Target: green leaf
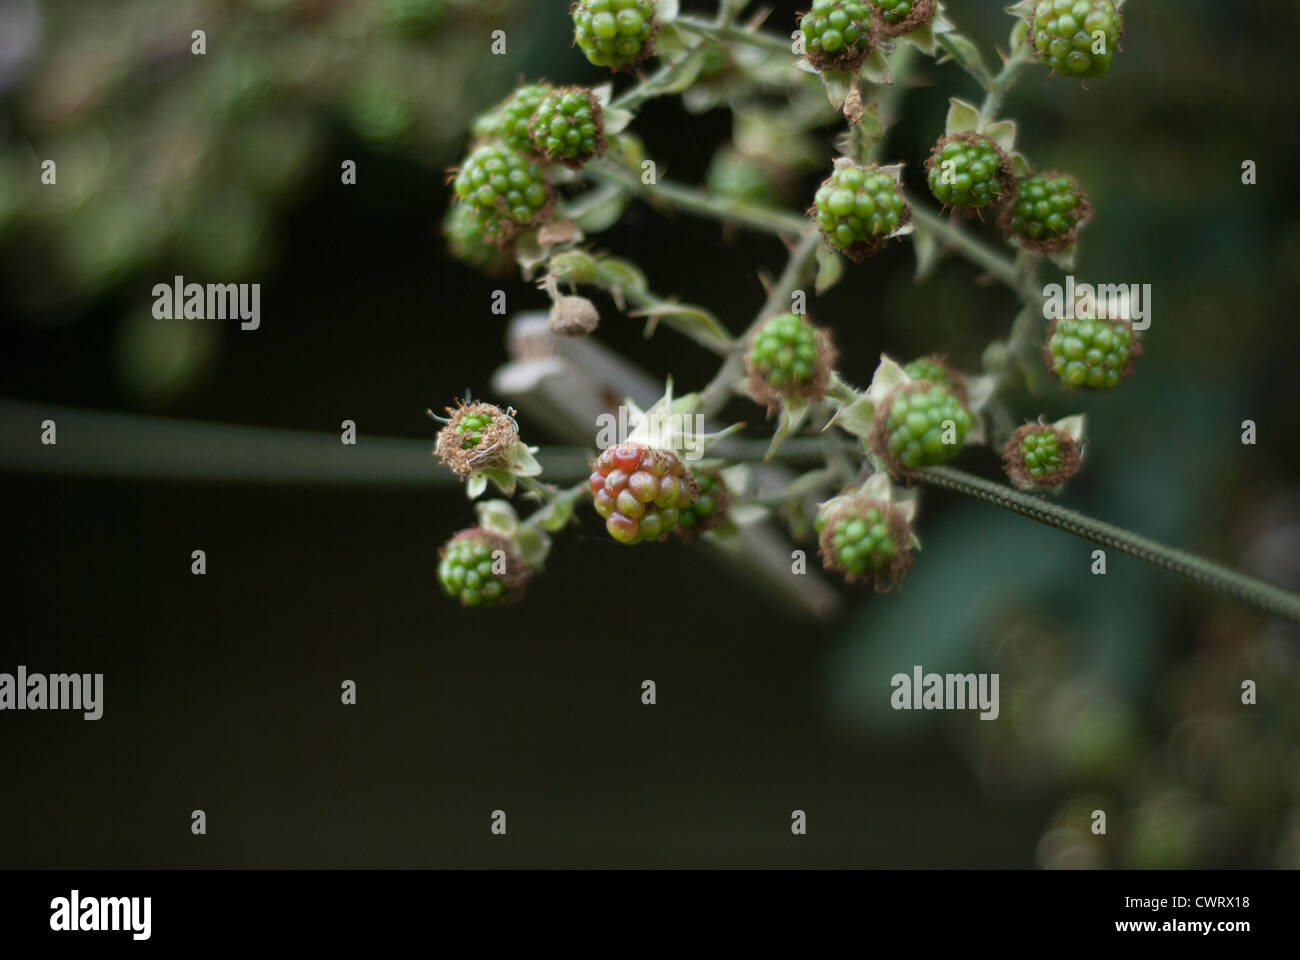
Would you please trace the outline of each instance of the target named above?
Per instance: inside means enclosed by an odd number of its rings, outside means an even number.
[[[676,24],[661,21],[659,30],[655,37],[654,46],[656,53],[662,55],[684,52],[691,49],[691,45],[680,29]]]
[[[730,346],[732,338],[729,332],[711,312],[697,306],[666,301],[662,301],[628,314],[633,317],[647,317],[652,320],[648,326],[648,334],[653,332],[655,320],[663,320],[675,329],[698,342],[725,349]]]
[[[945,135],[952,135],[974,130],[978,127],[980,116],[979,110],[973,105],[957,98],[950,98],[950,105],[945,128]]]
[[[911,43],[919,50],[929,56],[934,56],[936,52],[936,45],[935,32],[932,24],[927,24],[902,36],[898,39]]]
[[[892,85],[892,73],[890,64],[884,53],[880,48],[876,46],[859,69],[862,76],[873,84],[884,85]]]
[[[482,528],[509,538],[513,538],[519,526],[517,514],[512,506],[508,501],[497,499],[479,503],[476,507],[478,525]]]
[[[981,132],[996,143],[1005,152],[1009,153],[1013,152],[1017,129],[1015,122],[1011,120],[1002,120],[985,126]]]
[[[946,35],[944,44],[946,51],[950,57],[974,75],[986,87],[989,83],[989,73],[977,46],[969,38],[959,33],[953,32]]]
[[[549,552],[550,546],[550,538],[542,531],[534,527],[520,525],[517,530],[514,537],[514,545],[524,563],[533,570],[540,570]]]
[[[701,49],[696,51],[674,65],[659,88],[663,92],[670,95],[679,93],[691,86],[697,79],[708,57],[708,50]]]
[[[828,98],[832,107],[837,110],[841,110],[856,79],[853,74],[847,71],[833,70],[821,71],[821,77],[825,86]]]
[[[1077,244],[1071,243],[1066,249],[1056,252],[1048,254],[1048,258],[1057,266],[1064,271],[1068,273],[1073,272],[1076,264],[1076,258]]]
[[[778,425],[764,459],[769,460],[774,456],[782,442],[793,432],[798,432],[811,409],[811,405],[806,401],[787,401],[783,400],[779,417]]]
[[[914,278],[915,283],[922,283],[932,275],[939,261],[940,248],[938,243],[929,231],[915,231],[913,238],[913,247],[917,262]]]
[[[1032,171],[1031,165],[1028,160],[1022,153],[1016,152],[1012,152],[1010,156],[1012,163],[1014,175],[1018,178],[1026,177],[1030,175]]]
[[[815,283],[815,291],[819,296],[833,287],[842,278],[844,271],[844,262],[843,257],[826,243],[820,243],[816,253],[818,268]]]

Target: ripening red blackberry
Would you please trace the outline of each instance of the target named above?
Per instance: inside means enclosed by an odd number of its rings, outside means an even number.
[[[589,482],[596,511],[606,520],[607,531],[617,541],[627,544],[663,539],[678,524],[681,509],[696,500],[698,489],[696,480],[676,453],[632,443],[624,443],[604,450],[593,464]]]

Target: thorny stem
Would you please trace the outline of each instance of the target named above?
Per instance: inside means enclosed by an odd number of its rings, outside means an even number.
[[[923,482],[972,497],[1068,532],[1099,545],[1120,551],[1198,584],[1218,590],[1265,613],[1300,623],[1300,597],[1281,588],[1238,572],[1180,549],[1170,547],[1115,525],[1092,518],[1054,503],[1018,492],[1012,488],[977,477],[951,467],[940,466],[921,469],[916,476]]]

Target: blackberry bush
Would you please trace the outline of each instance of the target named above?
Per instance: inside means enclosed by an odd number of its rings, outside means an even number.
[[[1072,318],[1061,317],[1051,320],[1044,349],[1045,360],[1049,368],[1064,387],[1071,390],[1083,388],[1111,389],[1132,374],[1135,360],[1141,353],[1141,344],[1129,321],[1102,317]]]
[[[512,542],[500,534],[476,527],[459,532],[441,548],[437,573],[439,581],[445,593],[466,607],[490,607],[518,600],[522,595],[531,571],[519,556]]]
[[[658,29],[655,0],[576,0],[571,9],[574,26],[574,42],[592,64],[618,70],[626,70],[653,54],[654,37]]]
[[[1033,251],[1050,253],[1065,250],[1076,241],[1079,229],[1092,218],[1092,208],[1086,195],[1071,177],[1053,171],[1022,178],[1016,182],[1015,191],[1003,208],[999,221],[1004,231],[1014,243]]]
[[[891,235],[910,220],[910,208],[903,198],[896,179],[876,165],[868,166],[849,162],[840,162],[817,190],[810,213],[829,244],[855,260],[862,260],[878,251]]]
[[[605,152],[602,107],[589,89],[581,87],[568,87],[549,93],[540,101],[528,125],[528,139],[534,151],[550,162],[558,162],[574,168],[580,167],[589,159],[600,156]]]
[[[695,501],[698,491],[695,479],[675,452],[630,443],[625,443],[604,450],[593,464],[589,483],[595,509],[606,522],[606,529],[615,540],[625,544],[664,539],[678,524],[681,509]]]
[[[1015,190],[1015,181],[1011,160],[1001,148],[989,138],[970,131],[944,137],[936,145],[925,165],[931,193],[944,205],[975,212],[994,204]]]
[[[756,401],[775,411],[783,397],[818,401],[824,394],[836,357],[829,333],[812,325],[807,318],[790,313],[773,316],[752,333],[746,355],[746,370],[749,393]]]
[[[1120,31],[1119,2],[1056,0],[1018,5],[1010,49],[996,72],[932,0],[813,0],[798,24],[804,57],[784,37],[737,21],[737,5],[728,2],[713,19],[678,14],[677,4],[634,0],[578,0],[572,7],[576,45],[593,63],[624,71],[651,54],[661,18],[663,65],[600,93],[527,83],[480,125],[480,142],[457,174],[454,188],[464,210],[449,217],[461,255],[487,263],[485,240],[514,253],[522,274],[550,297],[550,314],[517,319],[511,330],[512,360],[493,381],[510,396],[540,400],[547,418],[590,433],[589,414],[604,418],[618,402],[615,385],[646,382],[643,374],[590,341],[577,345],[560,337],[601,335],[595,304],[573,288],[595,285],[620,313],[646,320],[646,335],[671,331],[719,357],[716,373],[676,400],[671,386],[631,432],[599,433],[589,475],[566,489],[550,485],[505,410],[453,409],[436,448],[476,498],[490,481],[511,496],[517,483],[539,507],[526,521],[502,523],[519,550],[540,562],[549,535],[581,521],[576,503],[589,494],[610,535],[624,544],[661,539],[676,528],[686,539],[725,519],[738,534],[751,519],[783,519],[796,540],[815,524],[825,567],[885,589],[897,583],[919,545],[912,533],[920,485],[944,487],[1109,544],[1300,621],[1300,599],[1025,495],[1057,488],[1079,464],[1083,418],[1021,426],[1015,400],[1034,390],[1033,342],[1042,335],[1041,271],[1046,254],[1065,265],[1093,208],[1073,178],[1053,171],[1035,172],[1014,144],[1023,131],[997,113],[1023,65],[1045,56],[1076,77],[1103,72]],[[950,255],[975,263],[981,280],[1003,285],[1010,331],[981,350],[982,372],[965,377],[935,353],[901,366],[883,356],[870,385],[860,389],[838,373],[829,330],[837,322],[886,327],[903,319],[891,299],[864,286],[851,312],[818,329],[803,315],[808,297],[821,297],[845,276],[845,259],[860,261],[910,234],[922,283]],[[789,253],[784,269],[762,272],[764,304],[743,329],[722,314],[651,289],[651,278],[635,264],[600,251],[594,236],[616,224],[629,204],[638,202],[721,221],[727,241],[747,231],[780,237]],[[902,165],[877,162],[898,90],[908,87],[907,59],[880,38],[903,35],[917,54],[952,59],[983,89],[980,104],[951,99],[943,138],[922,158],[934,204],[912,208],[900,189]],[[633,126],[645,102],[677,94],[692,113],[731,106],[736,140],[716,153],[705,189],[663,178]],[[1089,317],[1051,322],[1043,349],[1048,367],[1068,389],[1112,387],[1128,373],[1141,345],[1125,321]],[[804,215],[778,208],[758,173],[816,167],[828,153],[826,108],[808,98],[808,79],[791,67],[818,73],[830,104],[846,122],[832,142],[839,154]],[[722,459],[696,477],[685,463],[741,426],[703,433],[743,391],[778,419],[770,438],[730,438]],[[964,444],[986,443],[986,430],[998,436],[1015,490],[948,466]],[[948,209],[993,212],[1018,254],[991,247]],[[942,328],[930,316],[908,315],[909,337]],[[768,584],[789,581],[784,555],[778,571],[761,570]],[[733,541],[730,556],[754,559],[759,552]],[[1105,51],[1081,45],[1081,31],[1105,41]],[[812,509],[818,498],[837,488],[848,491]],[[892,477],[911,487],[896,497]],[[641,410],[625,399],[618,411]]]
[[[819,70],[850,70],[860,65],[876,46],[878,30],[870,4],[864,0],[813,0],[811,7],[799,22],[807,59]]]

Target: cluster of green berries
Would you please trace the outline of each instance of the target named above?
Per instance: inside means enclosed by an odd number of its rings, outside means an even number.
[[[948,386],[927,381],[913,381],[897,388],[888,395],[877,411],[873,425],[872,438],[874,451],[886,460],[895,474],[943,463],[957,455],[975,419]]]
[[[1108,71],[1119,41],[1123,17],[1111,0],[1040,0],[1035,7],[1029,26],[1033,47],[1041,62],[1052,67],[1056,72],[1080,78],[1101,76]]]
[[[1020,449],[1026,470],[1038,481],[1053,475],[1059,470],[1061,465],[1059,440],[1054,430],[1045,428],[1028,433],[1020,442]]]
[[[457,203],[449,207],[444,218],[442,230],[448,251],[454,258],[470,266],[483,270],[492,270],[501,264],[501,252],[498,246],[485,239],[487,229],[484,214],[471,204]]]
[[[466,607],[495,606],[518,599],[530,572],[519,557],[509,539],[499,534],[479,528],[471,528],[458,533],[442,547],[437,572],[439,581],[445,593]]]
[[[1085,194],[1071,177],[1053,172],[1046,172],[1021,178],[1017,181],[1015,193],[1004,206],[1000,215],[1000,222],[1005,232],[1026,248],[1046,252],[1063,251],[1075,241],[1079,229],[1091,218],[1092,210]]]
[[[552,90],[549,84],[539,83],[520,86],[503,102],[496,108],[481,116],[474,125],[474,134],[478,139],[498,138],[507,146],[521,153],[527,153],[533,150],[530,134],[530,121],[538,107],[548,96]]]
[[[863,497],[834,499],[819,511],[815,519],[815,528],[818,534],[821,560],[826,569],[840,571],[849,582],[873,581],[878,590],[888,590],[895,586],[913,560],[909,548],[910,528],[900,512],[888,503]]]
[[[730,498],[730,494],[720,473],[716,470],[693,471],[698,487],[698,494],[694,502],[680,507],[676,532],[687,541],[697,535],[717,528],[725,521]]]
[[[903,198],[897,182],[875,165],[868,167],[852,163],[838,164],[817,191],[811,211],[827,241],[852,259],[860,260],[878,251],[888,237],[910,219],[910,209]]]
[[[968,131],[941,139],[926,162],[928,181],[932,193],[943,205],[973,209],[986,207],[1014,189],[1014,178],[1010,160],[995,142],[984,136]]]
[[[595,461],[589,483],[596,511],[606,522],[606,529],[615,540],[627,544],[661,539],[678,525],[681,509],[695,501],[699,484],[675,453],[631,443],[624,443],[604,450]]]
[[[571,14],[574,25],[574,41],[592,64],[618,70],[628,68],[652,55],[654,35],[657,29],[655,0],[578,0],[571,6]]]
[[[1067,433],[1043,422],[1029,422],[1013,432],[1004,446],[1002,452],[1005,471],[1015,486],[1022,491],[1032,491],[1055,487],[1066,482],[1077,473],[1081,463],[1081,453],[1079,443]]]
[[[835,357],[827,333],[814,327],[807,317],[785,312],[770,318],[751,335],[746,360],[746,370],[750,391],[755,400],[772,408],[778,407],[780,397],[803,397],[817,400],[823,395]]]
[[[476,208],[484,215],[486,227],[492,238],[500,244],[507,242],[523,228],[541,222],[548,212],[553,198],[539,166],[517,152],[499,143],[485,143],[475,148],[462,165],[454,181],[454,190],[458,198]]]
[[[578,87],[569,87],[549,93],[539,102],[527,126],[531,148],[549,161],[562,163],[572,167],[580,167],[586,160],[604,153],[603,119],[601,106],[589,89]]]
[[[936,12],[936,0],[869,0],[879,11],[883,26],[882,33],[887,36],[898,36],[915,30],[931,22]]]
[[[465,450],[474,448],[482,442],[485,432],[496,420],[491,410],[467,408],[463,415],[452,426],[452,430],[461,437],[460,449]]]
[[[811,9],[803,15],[800,25],[806,55],[810,63],[820,70],[837,69],[846,70],[855,68],[867,58],[877,43],[877,30],[871,5],[865,0],[813,0]]]
[[[1089,388],[1112,389],[1131,374],[1134,361],[1142,348],[1128,321],[1101,317],[1075,318],[1058,317],[1052,321],[1044,347],[1045,359],[1052,372],[1066,389]]]

